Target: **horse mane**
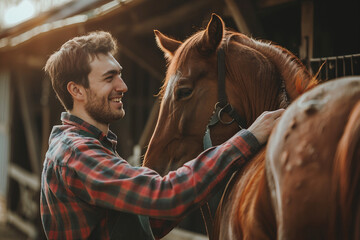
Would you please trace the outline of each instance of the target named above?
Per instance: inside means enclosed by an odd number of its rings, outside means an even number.
[[[230,31],[226,31],[226,44],[229,44],[231,40],[251,48],[261,53],[274,64],[285,84],[286,90],[290,97],[289,102],[293,101],[296,97],[309,90],[318,84],[318,80],[316,79],[316,75],[313,77],[302,62],[292,53],[286,49],[278,45],[274,44],[270,41],[256,40],[245,35],[237,32]],[[289,84],[291,80],[295,84]]]

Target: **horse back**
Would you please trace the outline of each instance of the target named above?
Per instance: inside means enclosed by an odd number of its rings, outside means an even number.
[[[331,239],[331,230],[336,214],[332,214],[339,204],[345,204],[338,201],[339,196],[332,197],[334,189],[334,171],[338,172],[338,178],[342,179],[345,171],[339,172],[335,163],[337,152],[347,151],[352,148],[347,145],[340,147],[341,140],[346,134],[346,127],[353,108],[360,99],[360,77],[350,77],[324,83],[304,94],[287,109],[270,137],[266,155],[266,168],[270,191],[275,193],[271,195],[277,221],[277,239]],[[345,157],[343,161],[353,163],[352,169],[353,173],[347,176],[357,178],[353,183],[357,181],[354,188],[359,187],[358,181],[360,172],[358,155],[359,150],[354,151],[353,157]],[[347,196],[356,196],[355,203],[359,203],[359,193],[352,189]],[[359,134],[348,142],[359,143]],[[349,214],[354,217],[354,212]],[[359,118],[355,121],[359,124]],[[352,128],[357,125],[353,123]],[[337,194],[342,194],[338,190]]]

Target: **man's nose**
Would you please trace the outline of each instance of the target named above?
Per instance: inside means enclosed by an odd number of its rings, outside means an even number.
[[[128,91],[128,87],[127,86],[120,75],[116,77],[115,86],[115,90],[118,92],[126,92]]]

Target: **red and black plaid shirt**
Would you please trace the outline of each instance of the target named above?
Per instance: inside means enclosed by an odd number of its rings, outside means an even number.
[[[149,222],[149,217],[170,220],[180,219],[190,211],[200,206],[209,194],[214,194],[216,186],[248,160],[259,147],[258,142],[252,134],[245,130],[241,131],[224,144],[206,151],[177,170],[162,177],[153,170],[143,167],[132,167],[115,152],[116,137],[110,130],[107,136],[97,128],[70,114],[63,112],[62,117],[63,125],[55,126],[52,131],[49,142],[49,147],[44,164],[41,183],[41,217],[46,236],[51,239],[154,239]],[[153,227],[154,233],[161,235],[170,230],[156,222]]]

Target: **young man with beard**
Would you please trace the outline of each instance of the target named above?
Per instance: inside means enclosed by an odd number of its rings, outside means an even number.
[[[116,153],[116,137],[109,129],[109,123],[122,118],[125,114],[121,100],[128,89],[121,76],[122,68],[113,56],[116,51],[116,42],[108,32],[93,32],[85,36],[77,37],[68,41],[47,60],[45,70],[59,99],[66,110],[61,116],[62,125],[54,127],[50,136],[48,149],[44,163],[41,184],[41,217],[44,230],[48,239],[136,239],[140,240],[155,239],[149,221],[149,217],[159,219],[176,220],[198,207],[217,186],[224,183],[223,179],[242,166],[259,148],[267,139],[270,131],[283,110],[262,114],[248,130],[242,130],[224,144],[206,151],[177,170],[162,177],[152,170],[144,167],[132,167]],[[155,224],[153,231],[161,235],[169,230],[166,220],[163,225]],[[206,188],[206,193],[198,190]],[[217,166],[210,169],[206,166]]]

